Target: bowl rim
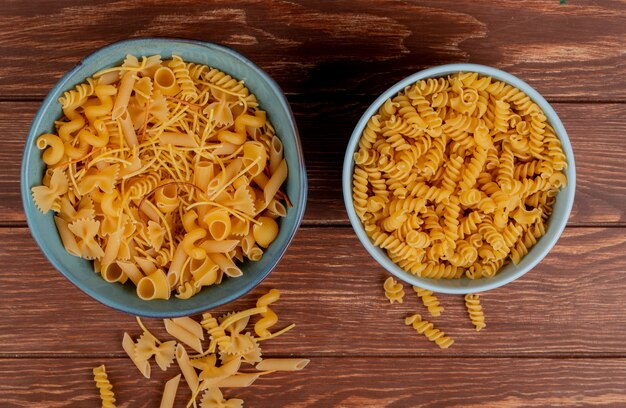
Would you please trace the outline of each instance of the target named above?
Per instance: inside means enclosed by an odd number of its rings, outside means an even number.
[[[151,318],[167,318],[187,316],[200,313],[226,304],[246,295],[260,284],[276,267],[291,244],[301,224],[306,209],[308,189],[308,180],[300,136],[292,109],[282,89],[271,76],[249,59],[233,49],[212,42],[181,38],[161,37],[138,37],[110,43],[93,51],[82,59],[59,79],[48,93],[34,116],[26,138],[20,172],[20,189],[23,209],[31,235],[46,259],[69,281],[88,296],[113,309],[133,315]],[[67,272],[56,257],[52,256],[45,238],[34,233],[34,222],[29,214],[27,203],[31,200],[30,189],[25,182],[30,164],[28,152],[32,150],[35,140],[38,136],[35,131],[43,120],[43,114],[55,101],[52,96],[60,89],[64,90],[82,66],[97,58],[100,54],[110,50],[146,43],[184,43],[204,48],[210,52],[215,51],[229,55],[255,71],[275,92],[281,108],[287,114],[289,131],[293,133],[296,154],[300,170],[300,189],[297,199],[301,205],[296,208],[295,223],[283,246],[259,276],[239,292],[234,292],[206,304],[163,312],[127,305],[110,296],[102,296],[75,279],[72,274]]]
[[[552,249],[560,237],[566,225],[573,206],[576,187],[576,175],[574,155],[568,135],[557,113],[544,97],[531,86],[519,78],[505,71],[484,65],[465,63],[456,63],[437,66],[415,72],[390,87],[375,100],[361,116],[350,137],[345,153],[342,171],[342,193],[349,220],[360,242],[367,251],[380,265],[397,278],[409,284],[440,293],[455,294],[465,294],[482,292],[498,288],[517,279],[535,267]],[[354,156],[362,133],[367,123],[388,98],[392,97],[405,88],[422,79],[446,76],[458,72],[473,72],[499,80],[516,87],[525,93],[540,106],[554,129],[557,137],[561,142],[568,164],[566,171],[568,182],[567,190],[559,192],[559,198],[566,201],[565,211],[557,217],[553,213],[549,219],[548,230],[556,231],[550,239],[541,243],[547,244],[538,252],[534,252],[531,261],[525,267],[517,268],[505,275],[497,273],[494,277],[471,280],[465,277],[452,280],[437,280],[410,274],[393,262],[370,241],[354,208],[352,196],[352,180],[354,168]],[[439,281],[445,282],[456,281],[471,282],[470,286],[451,287],[443,285]],[[537,242],[551,237],[544,236]]]

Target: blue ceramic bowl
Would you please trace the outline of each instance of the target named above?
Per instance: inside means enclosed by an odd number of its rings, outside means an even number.
[[[195,314],[231,301],[245,294],[261,282],[278,263],[292,240],[304,214],[307,192],[307,177],[296,124],[288,102],[278,85],[261,69],[243,56],[230,49],[210,43],[186,40],[153,38],[146,38],[123,41],[104,47],[83,60],[59,81],[45,99],[34,119],[26,142],[21,171],[21,193],[28,224],[34,238],[49,261],[69,280],[88,295],[108,306],[128,313],[149,317],[173,317]],[[169,58],[173,53],[188,61],[204,64],[217,68],[239,79],[244,80],[246,85],[257,97],[261,107],[265,110],[284,146],[284,154],[288,164],[289,176],[283,188],[292,201],[294,207],[289,209],[287,217],[281,220],[279,235],[266,251],[260,261],[247,263],[242,266],[243,276],[235,279],[225,279],[222,284],[206,288],[195,296],[187,300],[178,299],[143,301],[137,297],[134,285],[109,284],[93,271],[92,263],[73,256],[66,252],[57,233],[52,212],[43,215],[35,206],[31,196],[31,186],[40,185],[45,166],[34,142],[40,134],[54,131],[54,121],[63,115],[57,99],[65,92],[100,70],[121,64],[128,53],[136,56],[160,54],[164,58]]]
[[[494,68],[475,64],[452,64],[430,68],[413,74],[394,85],[374,101],[360,119],[351,136],[344,159],[342,180],[343,196],[350,221],[361,243],[380,265],[398,278],[410,284],[441,293],[460,294],[473,293],[491,290],[506,284],[520,277],[530,270],[544,258],[555,244],[565,227],[574,201],[576,179],[574,158],[571,144],[561,121],[552,107],[536,90],[515,76]],[[425,78],[445,76],[459,71],[466,72],[474,72],[511,84],[524,92],[541,107],[562,143],[563,150],[567,158],[568,167],[565,172],[569,184],[559,192],[553,209],[553,213],[548,221],[546,233],[529,252],[517,266],[511,263],[504,267],[493,277],[474,280],[464,278],[449,280],[437,280],[415,276],[405,271],[390,260],[385,251],[373,245],[366,233],[354,209],[352,194],[352,179],[354,168],[354,154],[357,150],[362,133],[370,117],[374,115],[385,101],[415,82]]]

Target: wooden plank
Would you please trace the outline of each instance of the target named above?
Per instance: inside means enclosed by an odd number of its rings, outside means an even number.
[[[243,398],[244,406],[258,407],[340,407],[351,408],[459,406],[476,407],[620,406],[626,404],[626,366],[622,359],[495,359],[491,358],[447,359],[425,358],[314,358],[304,371],[293,373],[276,373],[264,376],[247,389],[222,389],[225,398]],[[92,368],[105,363],[119,407],[158,407],[164,382],[178,374],[177,367],[172,367],[164,373],[154,367],[153,379],[145,380],[128,359],[73,359],[37,358],[33,359],[0,359],[0,400],[5,408],[32,407],[99,406],[99,396],[91,375]],[[182,379],[175,407],[184,407],[191,393]]]
[[[567,128],[574,147],[578,173],[578,184],[576,201],[569,225],[589,225],[615,223],[626,226],[626,203],[623,198],[626,193],[626,181],[623,164],[626,160],[626,104],[568,104],[556,103],[555,107]],[[333,106],[313,96],[290,98],[300,129],[309,179],[309,197],[304,225],[324,224],[331,225],[346,225],[348,221],[341,195],[341,168],[346,144],[355,124],[370,102],[370,98],[349,97],[341,98]],[[17,224],[25,221],[19,194],[19,171],[26,132],[38,107],[37,102],[0,102],[0,127],[5,131],[4,148],[0,150],[0,161],[5,165],[0,175],[0,224]]]
[[[292,331],[263,345],[265,351],[276,354],[320,355],[469,356],[483,355],[502,356],[546,355],[551,356],[625,356],[626,332],[626,304],[623,299],[626,288],[623,272],[626,267],[626,228],[569,228],[548,257],[532,271],[514,283],[484,295],[483,302],[488,327],[477,334],[468,320],[462,295],[439,295],[445,312],[432,320],[407,284],[404,304],[390,305],[383,295],[382,283],[388,275],[367,254],[349,228],[302,228],[278,267],[261,286],[245,297],[216,311],[218,313],[252,307],[257,297],[274,287],[282,291],[282,297],[275,309],[281,319],[277,329],[293,322],[298,326]],[[11,356],[15,354],[44,355],[51,353],[67,355],[122,355],[121,340],[124,330],[135,336],[141,334],[131,316],[108,309],[76,289],[47,263],[24,228],[0,228],[0,263],[3,267],[0,284],[3,289],[0,304],[5,316],[0,322],[0,355]],[[442,351],[402,323],[404,316],[418,311],[457,341],[450,349]],[[146,319],[146,323],[159,337],[167,337],[160,321]]]
[[[480,63],[504,69],[523,78],[548,97],[571,100],[626,101],[626,79],[623,74],[625,66],[626,8],[623,2],[566,2],[537,0],[525,2],[503,2],[499,0],[469,2],[429,0],[418,5],[399,1],[319,2],[300,4],[282,1],[277,2],[233,1],[224,4],[187,0],[172,7],[166,2],[139,1],[114,3],[111,7],[90,3],[79,4],[66,0],[42,3],[38,8],[26,2],[7,2],[0,17],[0,45],[3,51],[3,63],[0,69],[0,98],[43,96],[63,74],[91,52],[109,43],[140,36],[166,36],[198,39],[223,44],[243,53],[267,71],[288,93],[305,94],[328,92],[331,98],[341,92],[356,94],[377,94],[412,72],[435,65],[458,62]]]

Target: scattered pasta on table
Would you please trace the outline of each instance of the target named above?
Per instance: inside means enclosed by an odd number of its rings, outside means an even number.
[[[175,360],[180,373],[168,380],[164,385],[160,408],[170,408],[174,406],[181,377],[188,386],[192,395],[186,406],[198,406],[202,408],[225,407],[243,407],[243,400],[223,397],[222,389],[248,387],[263,376],[280,371],[300,371],[308,365],[310,360],[302,358],[263,358],[260,343],[290,330],[296,325],[292,324],[269,334],[265,331],[279,320],[274,311],[272,325],[263,322],[261,333],[256,336],[247,330],[251,319],[258,317],[257,323],[267,319],[268,305],[277,301],[281,292],[272,288],[268,293],[260,297],[257,302],[257,307],[237,312],[227,313],[217,318],[206,312],[199,323],[188,317],[164,320],[166,331],[177,340],[161,341],[147,329],[138,316],[137,321],[142,333],[135,341],[128,333],[124,333],[122,345],[129,358],[144,377],[150,378],[150,362],[153,358],[160,369],[166,372]],[[114,407],[114,405],[104,405],[105,401],[113,404],[115,400],[103,366],[94,369],[97,385],[100,390],[104,407]],[[188,354],[185,344],[194,350],[195,354]],[[205,332],[208,336],[209,344],[204,344]],[[252,325],[251,330],[256,332],[256,325]]]
[[[287,162],[283,157],[283,145],[256,98],[242,82],[217,69],[186,61],[175,55],[165,61],[158,55],[140,58],[128,54],[122,65],[100,71],[59,98],[64,116],[55,122],[56,132],[40,135],[36,141],[46,167],[41,186],[32,187],[32,199],[41,212],[53,211],[55,223],[64,246],[70,254],[94,261],[94,269],[108,282],[133,283],[141,300],[168,299],[173,292],[177,298],[188,299],[205,287],[219,284],[225,277],[236,278],[243,273],[238,265],[245,260],[258,261],[280,232],[277,218],[286,216],[290,201],[280,188],[288,176]]]
[[[418,313],[405,318],[405,325],[411,325],[421,334],[429,333],[425,336],[443,348],[448,348],[455,342],[438,329],[434,329],[433,324],[423,319]],[[480,302],[480,295],[476,294],[468,294],[464,296],[465,306],[471,322],[474,326],[476,331],[479,331],[486,327],[485,318],[482,306]],[[430,290],[424,289],[417,286],[411,286],[423,305],[433,317],[439,317],[444,309],[436,295]],[[402,283],[396,281],[391,277],[387,277],[383,288],[385,296],[391,303],[403,303],[404,292]]]

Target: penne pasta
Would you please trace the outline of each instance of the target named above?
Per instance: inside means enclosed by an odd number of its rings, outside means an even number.
[[[162,398],[160,404],[160,408],[173,408],[175,399],[177,392],[181,376],[179,373],[178,375],[167,381],[164,387]]]
[[[298,371],[303,369],[309,364],[310,360],[306,359],[292,358],[285,358],[279,359],[275,358],[273,359],[265,359],[256,365],[255,368],[260,371]]]
[[[182,342],[186,344],[199,353],[203,353],[201,341],[204,337],[201,325],[187,317],[188,318],[166,319],[164,321],[165,327],[168,333]]]
[[[188,355],[186,351],[182,345],[178,344],[176,348],[175,356],[178,365],[184,378],[193,394],[198,389],[199,383],[198,375],[193,367],[190,363]]]

